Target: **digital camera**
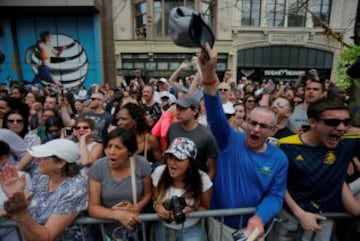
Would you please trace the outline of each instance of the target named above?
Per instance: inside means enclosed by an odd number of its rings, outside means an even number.
[[[169,211],[172,211],[173,217],[175,222],[178,224],[184,223],[186,219],[186,216],[183,210],[186,205],[186,202],[184,198],[183,197],[173,196],[172,195],[171,199],[164,201],[163,204],[164,208]]]

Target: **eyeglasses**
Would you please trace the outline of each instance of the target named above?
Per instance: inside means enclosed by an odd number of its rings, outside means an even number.
[[[90,101],[101,100],[103,99],[93,97],[89,98],[92,100]]]
[[[294,101],[294,104],[301,104],[303,102],[301,101]]]
[[[23,120],[21,119],[8,119],[7,122],[10,123],[23,123]]]
[[[227,89],[223,89],[221,88],[217,90],[227,92],[229,90]]]
[[[350,117],[349,119],[342,119],[344,120],[338,119],[318,119],[321,121],[326,125],[332,127],[338,127],[342,122],[344,125],[345,126],[349,126],[351,122],[351,121]]]
[[[76,126],[75,129],[77,130],[81,129],[86,130],[91,128],[88,126]]]
[[[254,120],[248,119],[247,121],[251,126],[256,127],[258,125],[259,125],[261,129],[272,129],[273,127],[273,126],[263,123],[258,122]]]

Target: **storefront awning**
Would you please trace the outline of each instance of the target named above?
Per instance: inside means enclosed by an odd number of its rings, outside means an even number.
[[[237,59],[238,67],[247,68],[280,68],[303,69],[309,69],[313,68],[322,69],[331,69],[333,60],[333,53],[329,51],[326,51],[318,49],[302,47],[290,46],[272,46],[268,47],[263,47],[247,49],[238,51]]]

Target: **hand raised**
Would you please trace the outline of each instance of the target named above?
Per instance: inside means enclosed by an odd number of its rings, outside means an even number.
[[[0,173],[0,184],[5,194],[9,197],[14,193],[19,192],[24,192],[26,183],[25,174],[21,176],[19,176],[18,172],[14,166],[6,166],[4,167],[3,167]]]

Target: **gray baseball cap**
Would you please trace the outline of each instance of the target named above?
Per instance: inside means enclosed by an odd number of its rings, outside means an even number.
[[[173,42],[177,45],[182,47],[195,48],[202,47],[205,51],[205,43],[208,42],[212,48],[215,41],[214,36],[209,26],[205,23],[200,14],[201,13],[196,12],[189,8],[183,7],[175,7],[170,11],[168,27],[168,33]]]
[[[179,99],[174,103],[182,107],[188,108],[189,107],[196,107],[196,109],[199,105],[199,101],[193,96],[189,94],[187,94],[181,99]]]

